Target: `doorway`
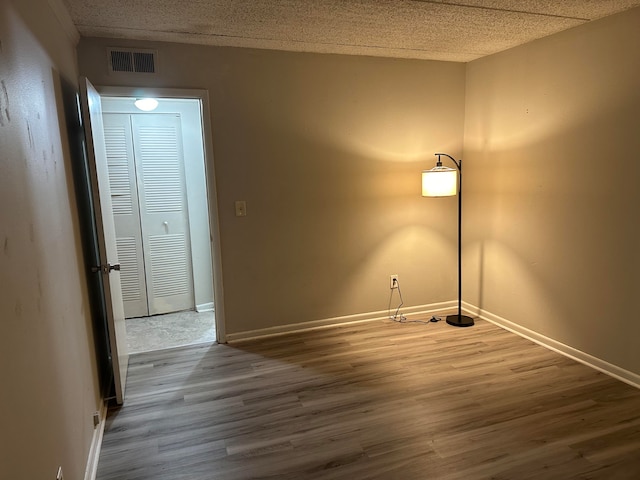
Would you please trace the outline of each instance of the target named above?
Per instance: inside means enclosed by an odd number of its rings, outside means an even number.
[[[216,208],[209,208],[211,178],[207,177],[206,152],[202,98],[155,96],[159,106],[152,112],[143,112],[134,106],[137,97],[124,95],[124,88],[115,93],[99,89],[101,97],[118,247],[129,349],[133,353],[196,343],[224,341],[224,332],[215,326],[219,322],[217,305],[214,301],[214,263],[212,259],[217,249],[211,246],[217,232],[212,232],[210,226],[217,227]]]

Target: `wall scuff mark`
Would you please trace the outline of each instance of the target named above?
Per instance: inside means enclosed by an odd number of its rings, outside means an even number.
[[[0,126],[5,126],[6,124],[11,122],[11,119],[9,111],[9,97],[5,82],[6,81],[2,80],[0,82]]]

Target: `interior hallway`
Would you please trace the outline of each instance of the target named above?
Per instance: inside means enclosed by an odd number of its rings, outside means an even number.
[[[146,317],[131,318],[126,320],[127,340],[127,346],[130,354],[161,350],[182,346],[206,343],[212,343],[216,342],[215,319],[213,311],[199,313],[195,311],[182,311],[161,315],[157,315]]]

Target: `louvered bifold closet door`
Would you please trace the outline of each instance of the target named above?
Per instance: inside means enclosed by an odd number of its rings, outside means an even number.
[[[126,318],[148,316],[148,309],[142,240],[136,176],[130,115],[106,113],[103,116],[109,180],[116,233],[117,254],[121,267],[120,273],[125,315]]]
[[[180,117],[176,115],[164,114],[132,115],[134,150],[138,167],[138,187],[140,203],[143,248],[146,256],[145,263],[147,291],[150,314],[158,314],[194,308],[187,201]]]

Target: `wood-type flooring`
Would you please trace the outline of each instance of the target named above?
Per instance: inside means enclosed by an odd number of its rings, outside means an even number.
[[[221,345],[193,346],[131,356],[125,407],[110,408],[98,468],[98,480],[253,479],[312,480],[535,479],[640,479],[640,390],[481,320],[472,328],[455,328],[444,323],[403,323],[376,321],[294,333]]]

